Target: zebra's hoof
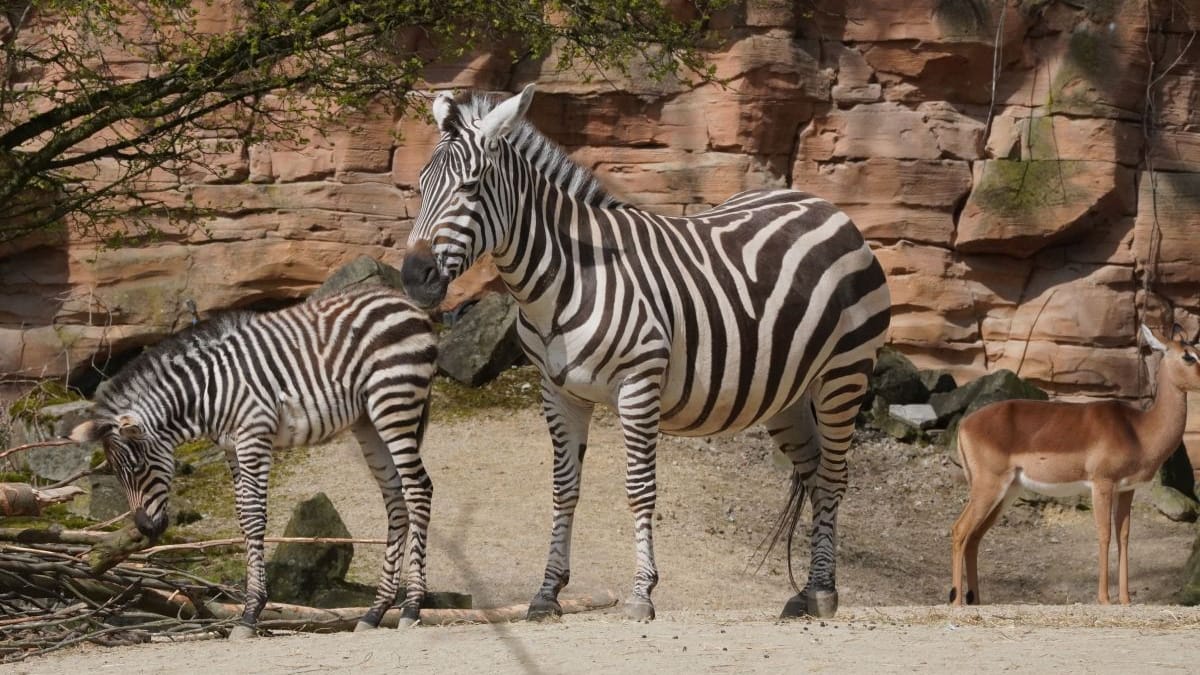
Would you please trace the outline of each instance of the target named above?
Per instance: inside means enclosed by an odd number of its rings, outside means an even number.
[[[627,600],[624,606],[624,613],[627,619],[640,622],[647,622],[655,619],[655,611],[652,602],[638,598],[632,598]]]
[[[364,632],[374,630],[378,627],[366,621],[359,620],[355,625],[354,632]]]
[[[816,590],[809,593],[807,599],[807,610],[809,615],[820,618],[831,618],[835,616],[838,608],[838,594],[836,590]]]
[[[540,621],[557,618],[562,616],[562,611],[561,606],[557,600],[552,598],[547,598],[540,595],[534,598],[530,603],[526,618],[530,621]]]
[[[402,616],[398,621],[397,625],[397,629],[403,629],[413,627],[419,624],[419,618],[415,618]]]
[[[245,640],[256,636],[256,631],[254,627],[244,624],[239,624],[234,626],[229,635],[227,640],[234,641]]]

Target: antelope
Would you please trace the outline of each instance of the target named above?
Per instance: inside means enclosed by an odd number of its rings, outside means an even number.
[[[958,429],[958,451],[970,487],[969,500],[952,530],[952,586],[949,598],[952,605],[979,603],[977,559],[981,539],[1022,487],[1047,496],[1066,496],[1091,492],[1099,546],[1098,603],[1109,604],[1109,548],[1112,527],[1116,527],[1119,562],[1119,602],[1129,605],[1128,574],[1128,540],[1132,499],[1135,488],[1149,483],[1174,450],[1180,445],[1185,426],[1187,392],[1200,389],[1200,351],[1180,338],[1181,328],[1176,324],[1171,341],[1143,325],[1140,332],[1147,346],[1164,354],[1156,373],[1157,391],[1152,404],[1143,411],[1120,401],[1077,403],[1050,401],[1010,400],[991,404],[964,418]],[[966,566],[967,588],[964,596],[961,579]]]

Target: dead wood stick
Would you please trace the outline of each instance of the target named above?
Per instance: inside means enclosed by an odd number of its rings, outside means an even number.
[[[14,447],[0,452],[0,460],[12,454],[40,447],[52,447],[56,446],[69,445],[75,442],[69,439],[57,439],[55,440],[45,441],[30,443]]]
[[[368,611],[367,607],[324,609],[269,602],[260,616],[262,627],[303,631],[340,631],[353,630],[358,620]],[[528,611],[528,603],[493,608],[471,609],[422,609],[419,622],[423,625],[439,625],[511,622],[523,619]],[[609,591],[601,591],[588,596],[565,598],[559,601],[564,613],[576,613],[610,607],[617,603],[617,596]],[[240,616],[243,609],[241,605],[209,602],[206,606],[216,618],[234,618]],[[401,609],[393,608],[386,612],[380,624],[383,628],[394,628],[398,625]]]
[[[213,547],[232,546],[242,546],[246,541],[242,538],[222,539],[161,545],[148,548],[139,553],[146,555],[151,555],[164,552],[186,550],[200,550]],[[265,537],[264,542],[269,543],[300,543],[323,544],[341,544],[345,543],[356,544],[386,545],[387,541],[383,539],[358,538],[320,537]]]
[[[0,541],[8,541],[26,543],[59,543],[93,545],[110,540],[114,533],[85,530],[62,530],[46,528],[0,528]],[[160,545],[147,548],[138,552],[143,555],[182,550],[200,550],[208,548],[224,546],[244,546],[244,538],[221,539]],[[265,537],[265,543],[311,543],[334,544],[348,543],[353,544],[386,545],[386,539],[365,538],[307,537]]]

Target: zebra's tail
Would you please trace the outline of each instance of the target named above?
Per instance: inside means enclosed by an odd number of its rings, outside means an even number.
[[[772,552],[786,533],[786,550],[789,581],[794,590],[799,594],[800,590],[794,576],[792,561],[792,545],[806,496],[806,488],[798,470],[793,469],[787,502],[770,531],[760,543],[755,552],[755,557],[760,558],[754,572],[759,572]]]

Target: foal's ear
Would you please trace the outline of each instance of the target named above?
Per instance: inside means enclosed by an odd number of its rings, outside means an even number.
[[[69,435],[70,440],[80,443],[88,443],[97,441],[101,439],[106,431],[106,427],[94,420],[88,420],[76,426]]]
[[[532,100],[535,90],[535,84],[530,84],[525,87],[521,93],[504,101],[487,114],[480,123],[480,134],[485,144],[490,145],[498,139],[506,136],[519,126],[522,122]]]

